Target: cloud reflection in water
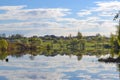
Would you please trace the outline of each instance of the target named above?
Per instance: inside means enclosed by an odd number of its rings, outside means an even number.
[[[83,59],[81,61],[77,61],[77,57],[76,56],[72,56],[71,58],[68,56],[61,56],[59,55],[54,57],[36,56],[34,60],[30,60],[29,57],[31,55],[25,55],[24,57],[20,58],[16,59],[18,58],[9,57],[9,63],[3,62],[0,61],[0,65],[3,65],[0,68],[0,80],[4,77],[5,78],[4,80],[8,79],[9,80],[43,80],[94,80],[107,80],[119,80],[119,75],[117,71],[116,70],[116,65],[114,64],[110,64],[100,63],[96,61],[96,57],[94,56],[88,57],[90,56],[83,56]],[[3,67],[6,66],[8,67]],[[12,69],[7,69],[10,68]]]

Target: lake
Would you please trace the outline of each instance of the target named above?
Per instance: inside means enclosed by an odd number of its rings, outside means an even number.
[[[120,78],[120,64],[114,63],[108,63],[98,62],[98,58],[96,56],[92,55],[93,56],[85,55],[81,56],[69,55],[59,55],[53,56],[35,55],[35,56],[28,54],[18,57],[9,55],[8,57],[7,55],[8,61],[7,63],[5,60],[0,60],[0,80],[119,80]]]

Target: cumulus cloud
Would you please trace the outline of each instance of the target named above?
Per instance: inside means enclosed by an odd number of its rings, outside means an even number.
[[[96,6],[98,7],[94,8],[93,8],[92,12],[93,11],[101,13],[99,14],[100,16],[109,17],[115,15],[116,12],[119,11],[120,7],[120,2],[118,1],[111,1],[107,2],[96,2]]]
[[[93,9],[96,11],[106,11],[119,10],[120,8],[120,2],[118,1],[108,1],[110,2],[106,1],[107,2],[95,2],[98,7]]]
[[[22,6],[0,6],[0,10],[4,10],[8,11],[15,10],[19,10],[24,8],[28,6],[25,5],[20,5]]]
[[[7,11],[3,14],[0,14],[0,20],[6,20],[11,19],[18,20],[22,20],[37,19],[41,19],[48,18],[46,19],[50,18],[54,18],[66,16],[68,14],[70,14],[70,9],[62,8],[45,8],[47,9],[42,8],[30,9],[24,9],[25,6],[2,6],[1,5],[0,10],[5,10]]]
[[[111,31],[113,33],[115,33],[116,27],[115,29],[115,25],[117,25],[117,23],[112,21],[116,12],[118,12],[120,8],[120,2],[118,1],[108,1],[110,2],[106,1],[98,1],[100,2],[95,2],[95,7],[92,7],[85,10],[82,10],[76,14],[78,14],[78,16],[86,18],[86,23],[85,23],[86,25],[83,26],[85,26],[88,28],[86,32],[86,30],[83,31],[84,34],[89,35],[89,34],[93,35],[97,33],[99,33],[103,35],[110,35]],[[90,27],[92,26],[93,28],[89,29],[89,27]],[[91,24],[91,26],[89,25],[87,26],[88,25],[86,24]],[[87,18],[85,17],[88,16]]]
[[[91,13],[91,11],[89,10],[83,10],[77,13],[79,17],[80,15],[81,17],[84,16],[92,14]]]
[[[109,36],[111,32],[115,32],[115,27],[116,23],[112,21],[112,16],[113,18],[115,13],[120,7],[120,2],[118,1],[111,1],[107,2],[95,2],[96,7],[91,7],[87,9],[80,10],[80,12],[76,13],[78,15],[74,15],[79,18],[72,17],[69,17],[69,15],[73,15],[71,9],[63,8],[42,8],[28,9],[26,5],[16,6],[0,6],[0,10],[5,10],[5,12],[4,13],[0,13],[0,20],[6,23],[0,24],[1,29],[0,31],[3,32],[8,32],[10,33],[11,31],[16,32],[16,30],[21,30],[21,33],[25,34],[27,36],[38,35],[55,34],[58,36],[64,35],[65,36],[72,34],[73,36],[77,34],[77,31],[81,31],[83,34],[84,35],[94,35],[97,33],[99,33],[103,35]],[[81,15],[83,17],[81,18]],[[111,18],[111,22],[110,20]],[[17,21],[19,22],[16,22]],[[10,23],[7,23],[8,22]],[[27,33],[24,33],[25,32]]]
[[[78,16],[83,16],[83,17],[87,15],[94,14],[95,13],[99,15],[97,16],[108,16],[106,17],[114,15],[116,12],[117,11],[119,11],[120,7],[120,2],[118,1],[98,1],[100,2],[95,2],[96,7],[92,7],[88,9],[84,10],[82,10],[76,14],[78,14]]]

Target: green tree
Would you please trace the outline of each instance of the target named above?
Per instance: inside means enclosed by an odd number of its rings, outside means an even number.
[[[0,48],[2,51],[7,50],[8,46],[8,42],[4,39],[1,39],[0,42]]]
[[[119,49],[120,47],[120,20],[119,15],[120,17],[120,10],[115,16],[113,20],[118,20],[118,24],[117,28],[116,39],[114,43],[116,44],[114,44],[115,48],[115,49]]]
[[[115,36],[111,33],[110,42],[112,48],[114,46]]]
[[[32,49],[37,49],[37,48],[42,46],[42,39],[33,37],[32,37],[29,39],[29,43]]]
[[[60,39],[59,42],[60,48],[64,48],[63,39]]]
[[[68,39],[72,39],[72,35],[70,33],[68,37],[70,38]]]
[[[98,44],[102,41],[102,37],[99,33],[95,35],[97,36],[95,38],[96,42],[96,49],[97,49],[101,46]]]
[[[80,51],[81,50],[84,50],[85,48],[85,40],[84,40],[81,32],[78,32],[77,37],[78,42],[79,46]]]
[[[82,39],[82,33],[80,32],[78,32],[77,37],[77,39]]]
[[[120,26],[119,24],[117,27],[117,41],[120,47]],[[120,22],[118,23],[120,24]]]
[[[71,47],[69,48],[75,49],[79,48],[78,47],[79,42],[78,39],[75,38],[71,40],[69,46]]]
[[[102,36],[102,48],[104,52],[104,48],[105,40],[105,36]]]
[[[48,50],[51,50],[52,48],[52,44],[50,43],[49,42],[46,46],[47,51]]]
[[[85,46],[86,40],[85,39],[81,39],[79,43],[80,45],[80,50],[85,50]]]

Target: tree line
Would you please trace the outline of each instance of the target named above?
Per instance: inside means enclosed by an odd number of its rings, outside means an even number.
[[[8,50],[8,51],[13,50],[48,50],[55,49],[57,50],[64,49],[62,50],[67,49],[71,49],[75,51],[78,50],[84,50],[88,49],[86,50],[95,49],[108,48],[111,46],[107,43],[109,42],[109,38],[104,36],[99,35],[101,34],[97,34],[94,36],[83,36],[81,32],[78,32],[76,36],[71,36],[71,34],[68,36],[58,36],[52,35],[38,36],[26,37],[20,34],[14,34],[10,36],[6,37],[6,35],[4,34],[0,34],[0,49],[1,51]]]

